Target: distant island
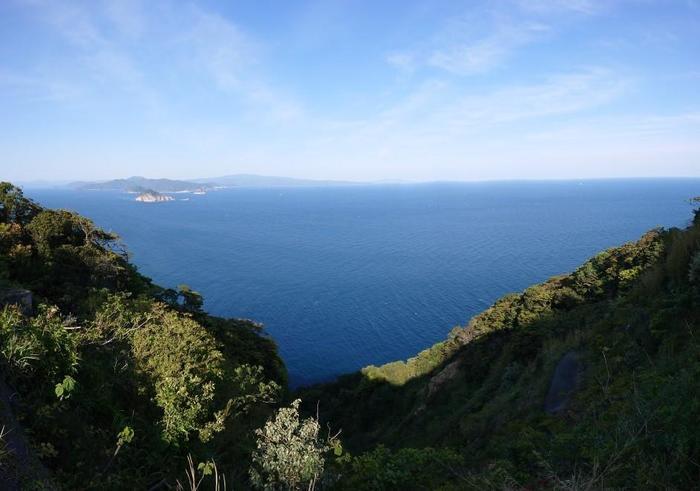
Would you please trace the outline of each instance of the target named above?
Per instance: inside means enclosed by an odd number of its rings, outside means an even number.
[[[80,181],[69,184],[68,186],[74,189],[81,190],[117,191],[133,193],[145,193],[153,191],[160,193],[203,193],[214,188],[214,184],[207,182],[195,182],[166,179],[153,179],[137,176],[124,179],[118,179],[101,182],[86,182]]]
[[[139,176],[135,176],[123,179],[117,179],[106,181],[80,181],[69,183],[67,187],[77,190],[106,191],[118,191],[130,193],[144,193],[151,190],[163,193],[186,193],[203,194],[216,189],[236,187],[304,187],[343,186],[365,184],[371,184],[361,182],[326,180],[304,179],[274,176],[266,176],[247,174],[236,174],[210,178],[204,178],[189,180],[177,180],[162,178],[151,179]]]
[[[136,201],[143,202],[151,203],[160,202],[174,201],[173,197],[158,192],[154,190],[146,190],[135,198]]]

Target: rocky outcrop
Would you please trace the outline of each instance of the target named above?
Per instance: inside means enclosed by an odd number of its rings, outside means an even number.
[[[5,289],[0,291],[0,307],[7,305],[17,305],[25,315],[31,315],[33,312],[33,296],[31,291],[22,289]]]
[[[430,398],[447,382],[455,378],[459,372],[461,364],[461,359],[457,358],[457,359],[449,363],[438,373],[431,378],[428,385],[428,390],[427,397]]]
[[[160,193],[155,191],[150,190],[145,192],[144,192],[135,198],[136,201],[149,203],[160,202],[174,201],[173,197],[166,195]]]

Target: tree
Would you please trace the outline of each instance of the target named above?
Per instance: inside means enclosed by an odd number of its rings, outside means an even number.
[[[696,224],[700,223],[700,196],[695,196],[697,197],[694,197],[689,200],[691,205],[695,207],[694,212],[694,218],[693,222]]]
[[[202,313],[203,299],[201,294],[193,290],[187,285],[178,285],[178,297],[181,301],[180,305],[185,312],[194,313]]]
[[[25,225],[40,211],[40,207],[32,201],[24,197],[21,190],[8,182],[0,182],[0,223],[17,223],[21,225]]]

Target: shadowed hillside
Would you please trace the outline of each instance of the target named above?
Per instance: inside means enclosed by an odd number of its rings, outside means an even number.
[[[569,275],[556,277],[517,294],[506,295],[463,327],[454,329],[448,339],[404,362],[369,367],[331,383],[300,391],[310,410],[320,404],[322,416],[343,430],[344,444],[355,455],[338,464],[337,472],[345,476],[337,486],[344,489],[431,489],[442,486],[464,489],[596,489],[610,486],[621,489],[696,488],[700,473],[700,433],[695,426],[700,417],[700,245],[700,213],[696,212],[694,222],[687,229],[653,230],[637,241],[600,253]]]

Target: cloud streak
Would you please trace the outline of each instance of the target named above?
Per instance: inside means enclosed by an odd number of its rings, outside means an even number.
[[[61,103],[76,99],[81,93],[80,88],[68,83],[59,80],[37,75],[29,75],[0,69],[0,87],[5,97],[16,101],[18,100],[30,103],[42,102],[47,103],[52,102],[57,103]]]
[[[542,24],[531,23],[523,25],[502,25],[497,27],[494,32],[480,39],[473,41],[456,42],[446,47],[437,49],[428,55],[426,62],[429,66],[440,68],[457,75],[471,75],[483,73],[502,65],[519,47],[524,46],[538,39],[542,34],[547,32],[548,28]]]
[[[543,14],[556,14],[564,12],[571,12],[589,15],[600,12],[606,8],[606,2],[591,0],[517,0],[515,4],[523,10]]]
[[[139,104],[150,117],[172,117],[172,106],[165,101],[177,98],[180,87],[193,87],[193,93],[205,94],[208,98],[217,92],[228,105],[237,105],[262,120],[277,121],[297,118],[303,112],[301,103],[284,91],[277,88],[262,76],[259,43],[231,20],[193,4],[184,4],[167,0],[81,3],[73,2],[53,2],[42,0],[31,0],[23,3],[40,22],[50,27],[60,41],[67,44],[75,54],[55,70],[72,74],[72,84],[82,89],[73,91],[73,95],[103,94],[105,89],[128,94],[130,105]],[[16,70],[12,83],[17,97],[35,93],[39,88],[33,77]],[[47,81],[52,99],[59,96],[57,84]],[[177,81],[177,85],[161,83],[163,78]],[[157,57],[158,52],[168,52],[168,59]],[[47,64],[55,64],[54,60],[46,60]],[[24,82],[27,87],[19,88]]]
[[[390,138],[390,133],[404,135],[408,132],[412,139],[430,136],[443,140],[483,132],[497,127],[567,116],[573,116],[608,103],[623,95],[625,90],[634,83],[631,79],[617,75],[610,70],[600,67],[595,67],[575,72],[562,73],[549,76],[538,83],[486,90],[479,93],[462,93],[461,89],[453,84],[434,80],[427,82],[390,108],[365,121],[353,123],[346,123],[346,127],[353,127],[357,133],[384,141]]]

